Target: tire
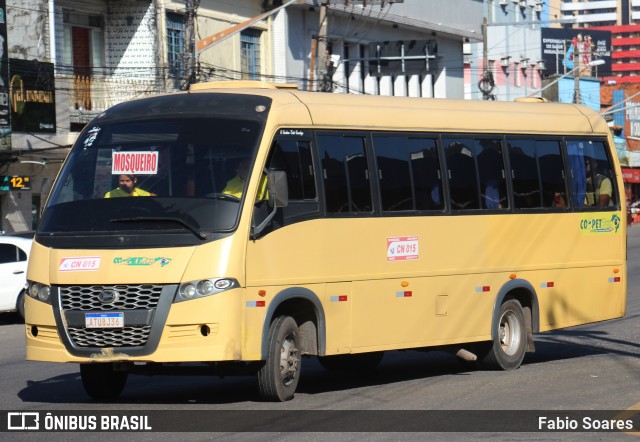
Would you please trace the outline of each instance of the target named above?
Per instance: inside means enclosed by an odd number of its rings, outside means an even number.
[[[340,355],[320,357],[318,359],[321,365],[326,369],[331,371],[354,372],[372,371],[379,365],[383,358],[385,352],[372,352],[368,353],[349,355]]]
[[[258,392],[263,400],[278,402],[287,401],[293,398],[300,378],[301,362],[301,346],[299,329],[294,319],[288,316],[280,316],[270,326],[267,358],[264,364],[257,373]]]
[[[489,346],[482,359],[482,365],[484,369],[499,370],[510,370],[517,369],[521,364],[525,355],[527,344],[527,333],[524,312],[520,303],[514,299],[509,299],[501,305],[497,321],[493,326],[493,335],[497,337]]]
[[[80,364],[80,371],[82,383],[86,392],[91,398],[99,400],[111,400],[115,399],[120,395],[124,388],[127,380],[128,372],[114,370],[113,364],[107,363],[91,363],[89,364]]]
[[[22,290],[18,296],[16,303],[16,311],[19,316],[23,321],[25,318],[25,292],[23,291]]]

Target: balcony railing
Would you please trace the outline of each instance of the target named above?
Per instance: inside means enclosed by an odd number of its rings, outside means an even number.
[[[166,91],[162,81],[147,78],[115,76],[90,76],[67,74],[56,74],[57,87],[61,90],[68,91],[69,103],[70,123],[86,124],[101,112],[116,104],[137,98]]]

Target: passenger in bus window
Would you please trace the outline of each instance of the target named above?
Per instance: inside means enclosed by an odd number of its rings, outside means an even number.
[[[555,192],[553,202],[553,207],[560,208],[566,208],[567,206],[566,199],[564,193],[559,192]]]
[[[245,184],[249,169],[249,159],[243,159],[238,164],[235,177],[228,181],[222,193],[233,196],[240,199],[244,190]],[[267,178],[264,174],[261,178],[258,194],[256,198],[257,201],[268,200],[267,182]]]
[[[587,177],[586,184],[585,204],[591,206],[599,206],[599,207],[612,205],[612,184],[609,178],[599,171],[597,161],[593,158],[587,158],[585,168]]]
[[[495,209],[502,208],[498,186],[498,183],[496,179],[491,178],[486,180],[484,192],[481,196],[485,199],[483,200],[484,208],[491,209]]]
[[[156,194],[152,193],[140,188],[136,187],[137,182],[137,178],[133,175],[127,174],[121,174],[118,181],[119,183],[119,187],[110,191],[105,194],[105,198],[125,197],[150,196],[157,196]]]

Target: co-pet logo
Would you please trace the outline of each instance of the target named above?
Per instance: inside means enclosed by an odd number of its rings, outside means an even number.
[[[7,430],[39,430],[40,426],[40,417],[38,412],[8,412],[8,423]]]

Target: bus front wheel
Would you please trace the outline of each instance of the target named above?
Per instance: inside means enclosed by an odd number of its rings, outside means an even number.
[[[524,316],[524,312],[520,303],[514,299],[510,299],[503,303],[500,308],[497,322],[493,325],[494,329],[493,334],[495,338],[488,348],[482,360],[482,366],[488,369],[507,370],[517,369],[521,364],[525,355],[527,343],[526,325]]]
[[[109,400],[117,398],[124,389],[127,379],[128,373],[124,371],[116,371],[111,363],[91,363],[89,364],[80,364],[80,371],[82,383],[87,393],[91,398],[99,400]]]
[[[300,377],[301,361],[301,345],[299,329],[294,319],[288,316],[280,316],[270,326],[267,357],[263,367],[259,370],[257,376],[258,388],[261,398],[270,401],[286,401],[293,398]]]

